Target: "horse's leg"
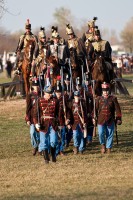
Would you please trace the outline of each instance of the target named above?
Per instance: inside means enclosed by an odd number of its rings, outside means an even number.
[[[27,72],[23,72],[23,76],[25,85],[25,90],[27,96],[28,93],[30,88],[29,77],[26,73]]]

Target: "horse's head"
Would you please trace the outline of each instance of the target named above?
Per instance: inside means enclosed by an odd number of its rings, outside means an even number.
[[[101,55],[97,55],[93,66],[93,70],[98,70],[100,74],[101,73],[104,71],[105,67],[105,63],[104,59]]]
[[[70,51],[70,58],[72,69],[73,69],[77,68],[78,64],[78,60],[77,53],[75,48],[71,48]]]
[[[27,40],[27,42],[24,53],[26,59],[30,62],[32,61],[33,53],[33,51],[35,47],[35,40],[34,39],[31,39]]]

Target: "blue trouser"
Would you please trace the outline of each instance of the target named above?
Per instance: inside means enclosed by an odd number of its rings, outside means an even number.
[[[30,127],[30,131],[31,143],[33,147],[34,148],[38,147],[38,145],[40,141],[39,133],[35,130],[35,128],[34,124],[31,124]]]
[[[88,142],[92,142],[93,130],[94,127],[92,126],[88,128],[88,132],[87,139]]]
[[[102,125],[99,125],[98,123],[98,128],[99,140],[101,145],[104,144],[106,144],[106,148],[112,148],[113,143],[114,129],[115,125],[114,127],[114,121],[111,125],[107,125],[106,123]],[[106,138],[105,140],[105,136],[106,134]]]
[[[54,147],[53,148],[57,146],[58,142],[58,135],[56,131],[54,130],[52,126],[49,126],[48,130],[49,131],[45,132],[40,131],[40,139],[39,148],[39,152],[40,152],[47,149],[50,150],[50,147]]]
[[[73,135],[74,147],[78,147],[79,149],[79,151],[83,151],[84,149],[84,140],[83,133],[81,129],[79,124],[77,124],[76,129],[77,130],[73,130]]]

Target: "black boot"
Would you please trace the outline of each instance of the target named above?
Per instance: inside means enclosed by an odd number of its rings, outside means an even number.
[[[50,160],[49,157],[48,153],[48,149],[46,149],[43,151],[45,163],[48,164]]]
[[[52,146],[51,149],[52,162],[56,162],[56,154],[55,156],[56,151],[56,147],[53,148]]]

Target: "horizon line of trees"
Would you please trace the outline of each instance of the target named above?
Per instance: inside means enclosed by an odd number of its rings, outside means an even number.
[[[67,38],[65,26],[65,24],[71,23],[73,27],[74,31],[78,37],[82,37],[83,33],[87,31],[87,25],[86,20],[82,21],[82,24],[78,28],[77,25],[76,20],[74,16],[72,15],[71,10],[63,7],[61,7],[56,9],[53,15],[55,20],[51,26],[50,24],[46,31],[46,36],[48,37],[46,38],[51,37],[51,28],[53,25],[58,27],[59,34],[65,39]],[[106,28],[103,30],[100,29],[102,37],[102,39],[108,40],[109,41],[111,45],[121,44],[127,52],[132,53],[133,53],[133,16],[127,23],[123,29],[123,30],[120,35],[120,39],[118,39],[115,29],[110,31],[107,29]],[[18,41],[21,34],[24,33],[24,27],[23,30],[19,30],[14,33],[11,33],[4,28],[1,27],[0,30],[0,54],[1,54],[5,51],[3,50],[10,51],[15,51],[17,46]],[[4,12],[8,12],[8,11],[5,7],[4,0],[0,0],[0,18],[2,18]],[[33,33],[37,36],[40,29],[40,27],[38,27],[33,30]],[[120,40],[121,38],[121,42]]]

